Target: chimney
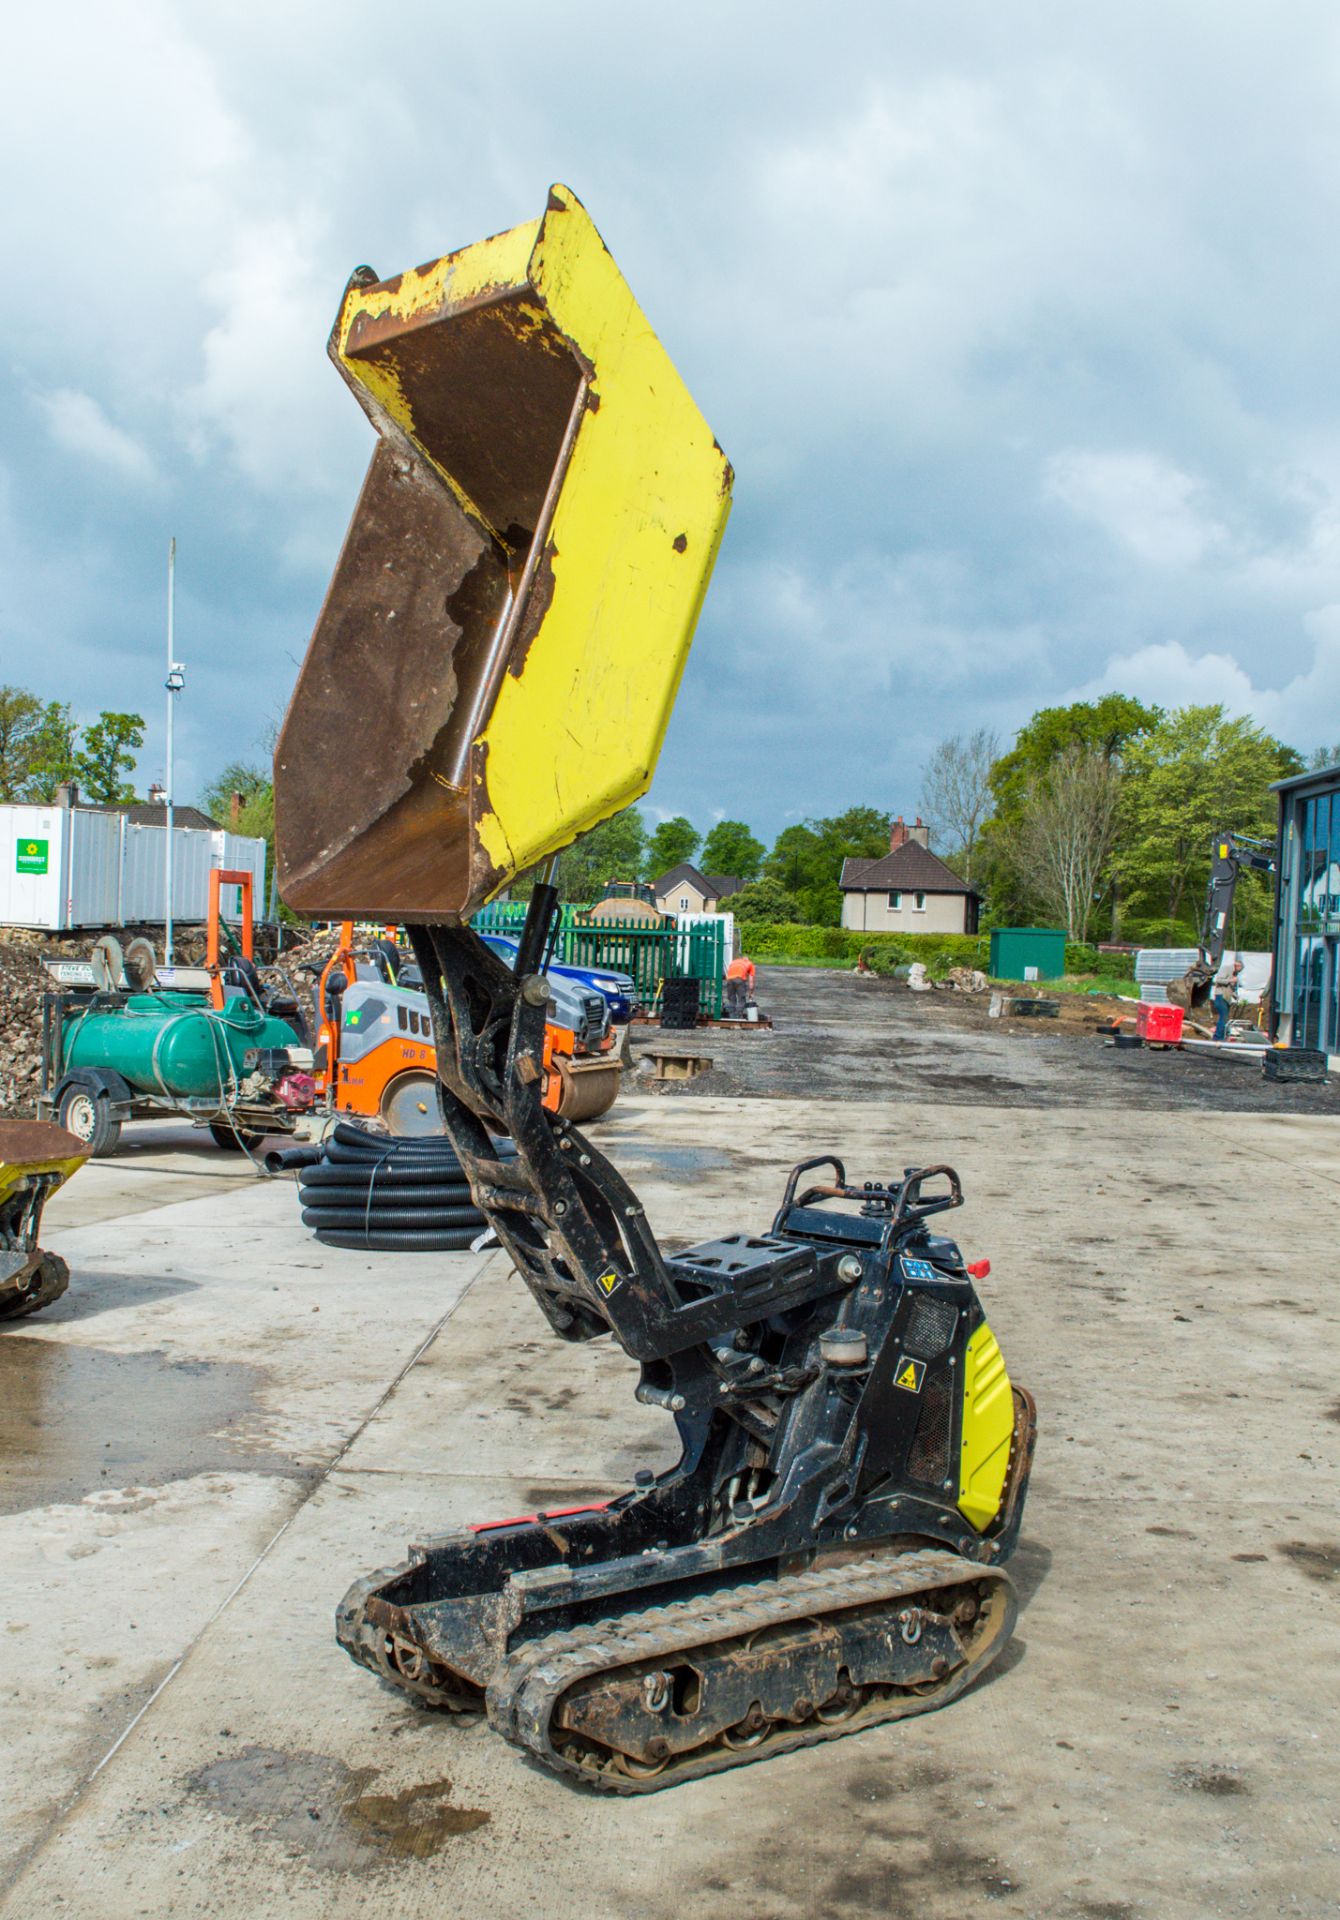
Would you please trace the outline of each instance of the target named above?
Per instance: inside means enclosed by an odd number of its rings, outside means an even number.
[[[909,832],[902,815],[899,815],[892,825],[890,833],[890,853],[897,851],[909,839]]]
[[[55,804],[65,810],[71,810],[79,805],[79,790],[76,782],[69,781],[59,784],[55,789]]]
[[[164,806],[166,801],[166,790],[160,783],[151,783],[148,789],[147,799],[150,806]]]
[[[230,807],[230,824],[235,831],[238,826],[243,800],[243,793],[239,790],[234,790],[231,796]]]
[[[907,830],[907,837],[924,847],[929,848],[929,829],[918,814],[913,826]]]

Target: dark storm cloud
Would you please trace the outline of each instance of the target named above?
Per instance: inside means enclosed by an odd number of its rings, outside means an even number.
[[[231,7],[226,13],[111,1],[11,27],[2,138],[26,193],[12,201],[0,545],[6,587],[3,674],[80,707],[137,706],[154,721],[141,776],[158,771],[163,563],[169,531],[181,544],[180,648],[191,669],[179,736],[183,796],[232,755],[252,753],[290,684],[360,481],[370,435],[322,352],[344,277],[363,259],[387,273],[537,213],[553,177],[581,193],[737,467],[736,507],[653,795],[663,810],[741,814],[765,829],[860,798],[913,807],[925,753],[945,733],[986,723],[1008,732],[1038,704],[1114,684],[1154,699],[1223,698],[1305,747],[1340,733],[1340,447],[1331,379],[1335,310],[1337,24],[1330,8],[987,6],[581,6],[488,13],[444,5]]]

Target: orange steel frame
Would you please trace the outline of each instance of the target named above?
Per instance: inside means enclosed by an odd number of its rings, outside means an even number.
[[[237,885],[241,890],[241,944],[243,956],[248,960],[252,960],[254,923],[253,913],[254,879],[250,872],[212,868],[209,879],[208,917],[206,968],[209,974],[209,995],[212,1006],[217,1010],[222,1010],[225,996],[221,976],[221,890],[224,885]]]

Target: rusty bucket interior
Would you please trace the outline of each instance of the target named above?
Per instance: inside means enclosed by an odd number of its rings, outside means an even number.
[[[276,824],[280,890],[294,909],[325,916],[378,914],[408,922],[463,920],[511,879],[647,790],[729,508],[731,472],[723,454],[575,195],[554,187],[541,218],[387,281],[361,267],[348,282],[329,350],[380,436],[275,752]]]

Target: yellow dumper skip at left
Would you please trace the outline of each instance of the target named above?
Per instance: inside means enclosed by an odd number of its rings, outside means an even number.
[[[67,1290],[70,1273],[64,1260],[38,1249],[37,1238],[45,1202],[88,1159],[88,1148],[61,1127],[42,1122],[0,1119],[0,1322],[25,1316],[51,1303]]]

